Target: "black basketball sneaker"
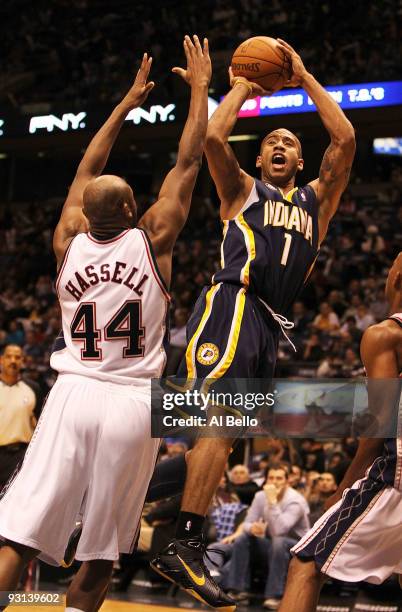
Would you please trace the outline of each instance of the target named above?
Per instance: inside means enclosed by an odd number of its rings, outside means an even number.
[[[82,522],[77,522],[75,528],[70,537],[65,551],[64,556],[60,564],[62,567],[67,568],[71,566],[74,560],[78,544],[82,531]]]
[[[150,564],[152,568],[162,576],[174,583],[198,600],[222,612],[234,612],[236,608],[236,602],[224,593],[211,577],[203,559],[206,547],[201,537],[185,540],[174,540],[164,549],[158,555]]]

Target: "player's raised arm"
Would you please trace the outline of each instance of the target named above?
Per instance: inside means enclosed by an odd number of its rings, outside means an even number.
[[[148,77],[152,62],[152,58],[145,53],[135,79],[134,83],[124,98],[115,108],[107,120],[91,141],[79,165],[74,179],[72,183],[62,211],[61,217],[54,234],[53,245],[59,267],[66,250],[73,237],[80,232],[87,231],[87,221],[82,211],[83,203],[83,192],[89,181],[100,176],[107,162],[112,147],[129,112],[143,103],[154,86],[153,82],[147,82]]]
[[[293,75],[287,85],[295,87],[299,86],[303,87],[316,106],[321,119],[330,136],[331,141],[323,157],[318,178],[310,183],[316,192],[319,203],[319,239],[321,243],[326,234],[329,222],[337,210],[340,198],[347,185],[355,153],[355,134],[353,126],[344,114],[340,107],[329,94],[306,69],[300,57],[290,45],[283,40],[278,39],[279,46],[289,58],[291,62]]]
[[[243,204],[253,184],[253,178],[241,169],[231,146],[228,141],[237,120],[239,111],[246,100],[267,93],[257,84],[249,81],[243,77],[234,77],[230,67],[229,71],[230,83],[232,88],[215,111],[208,124],[205,151],[210,172],[216,186],[221,203],[221,217],[227,219],[237,212],[239,205]]]
[[[180,140],[176,164],[168,174],[165,179],[160,190],[157,202],[147,211],[139,221],[138,226],[144,228],[150,237],[159,266],[166,281],[170,280],[172,250],[178,235],[186,222],[190,208],[192,194],[201,164],[208,119],[208,88],[212,72],[207,39],[204,39],[202,48],[197,35],[193,41],[187,35],[184,40],[184,47],[187,63],[187,69],[173,68],[173,72],[180,75],[191,87],[191,98],[187,120]]]

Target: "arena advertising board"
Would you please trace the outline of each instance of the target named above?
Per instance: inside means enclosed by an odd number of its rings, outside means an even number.
[[[342,109],[369,108],[389,106],[402,104],[402,81],[377,82],[325,87]],[[240,118],[268,115],[314,112],[316,108],[311,99],[303,89],[284,89],[271,96],[265,96],[246,101],[239,113]]]
[[[64,111],[46,114],[9,116],[0,114],[0,138],[69,133],[85,130],[95,131],[102,122],[98,112],[81,110],[72,112],[70,108]],[[335,86],[331,86],[326,88],[343,109],[386,107],[384,106],[402,105],[402,81],[388,81]],[[314,112],[316,108],[309,96],[301,89],[284,89],[274,95],[247,100],[240,111],[239,117],[244,118],[268,115],[288,114]],[[171,103],[165,104],[154,104],[147,108],[137,108],[131,111],[125,121],[132,126],[155,126],[183,120],[184,116],[179,104]],[[208,103],[208,112],[210,117],[218,105],[218,101],[209,96]]]

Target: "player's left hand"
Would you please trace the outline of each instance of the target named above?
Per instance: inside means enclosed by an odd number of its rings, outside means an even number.
[[[278,46],[289,59],[290,60],[292,72],[291,77],[285,84],[286,87],[299,87],[303,85],[303,82],[308,73],[299,54],[294,50],[292,46],[285,41],[277,37]]]
[[[141,64],[136,76],[134,83],[123,100],[123,103],[126,103],[129,108],[132,109],[139,107],[147,98],[150,92],[153,88],[155,84],[153,81],[147,82],[152,63],[152,57],[148,57],[148,53],[144,53]]]
[[[183,44],[187,62],[187,68],[185,69],[178,67],[172,68],[172,72],[182,77],[191,87],[199,85],[202,86],[208,86],[210,82],[212,74],[212,69],[209,51],[208,39],[204,38],[202,48],[198,36],[194,34],[192,42],[190,36],[186,35]]]

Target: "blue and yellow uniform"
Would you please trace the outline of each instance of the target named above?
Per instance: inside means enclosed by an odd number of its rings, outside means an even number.
[[[223,239],[221,247],[221,269],[213,277],[211,286],[204,288],[197,302],[187,327],[188,345],[186,353],[177,373],[177,377],[182,379],[259,378],[271,378],[274,371],[279,335],[281,328],[277,320],[286,315],[300,292],[317,256],[318,246],[318,205],[315,192],[310,185],[294,189],[285,196],[278,188],[256,179],[250,194],[242,208],[235,218],[223,222]]]

